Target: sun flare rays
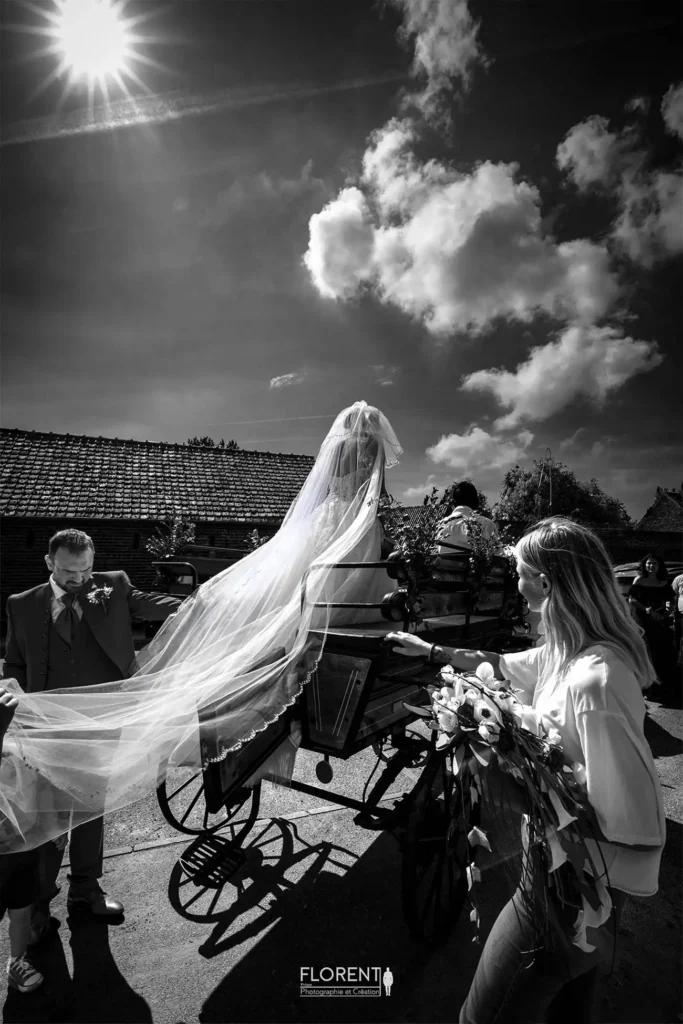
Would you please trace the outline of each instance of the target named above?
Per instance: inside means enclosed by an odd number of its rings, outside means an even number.
[[[46,44],[33,52],[32,57],[55,58],[55,65],[38,84],[33,96],[41,94],[57,80],[62,80],[64,85],[59,108],[71,92],[84,87],[87,97],[88,111],[93,114],[96,106],[103,103],[105,107],[115,98],[131,99],[133,86],[136,91],[150,92],[139,70],[140,65],[151,66],[163,71],[164,67],[143,51],[155,40],[139,30],[159,9],[135,15],[129,13],[130,0],[55,0],[38,3],[27,0],[21,5],[40,19],[38,24],[13,26],[18,31],[42,37]]]

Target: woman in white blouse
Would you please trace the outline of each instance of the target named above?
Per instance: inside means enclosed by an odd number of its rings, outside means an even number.
[[[515,549],[520,592],[532,611],[540,611],[545,644],[532,650],[506,655],[460,649],[439,648],[406,633],[390,633],[396,651],[407,656],[429,656],[432,662],[472,671],[482,662],[491,662],[497,678],[510,680],[527,703],[561,734],[566,762],[584,765],[593,828],[587,841],[594,864],[606,872],[613,913],[604,912],[598,927],[588,929],[585,949],[572,942],[581,923],[579,908],[553,902],[540,869],[530,886],[525,878],[526,899],[519,888],[496,920],[487,941],[460,1017],[460,1024],[499,1024],[561,1019],[578,1023],[592,1020],[596,983],[602,969],[611,962],[615,933],[625,894],[644,897],[657,892],[660,859],[665,840],[665,818],[658,775],[643,730],[645,708],[642,693],[656,678],[643,637],[618,589],[607,552],[598,538],[587,528],[557,516],[539,523],[520,540]],[[546,911],[553,934],[552,955],[540,948],[528,899],[529,892]],[[517,798],[517,809],[525,809]]]

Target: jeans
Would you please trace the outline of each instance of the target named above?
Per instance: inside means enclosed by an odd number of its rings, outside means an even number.
[[[537,869],[527,873],[520,886],[497,918],[487,939],[469,992],[459,1016],[460,1024],[592,1024],[597,983],[601,973],[611,966],[616,928],[626,895],[616,890],[610,890],[615,911],[601,928],[587,930],[587,941],[596,948],[593,952],[585,953],[570,941],[579,908],[560,901],[546,886],[545,874]],[[538,916],[547,920],[549,942],[541,945],[534,921]],[[566,865],[556,870],[569,877]]]

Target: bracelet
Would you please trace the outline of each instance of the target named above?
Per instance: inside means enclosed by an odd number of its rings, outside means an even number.
[[[428,664],[432,665],[436,664],[443,665],[447,665],[451,664],[451,659],[445,652],[445,650],[435,643],[431,645],[430,652],[428,658]],[[435,659],[435,652],[438,648],[439,653]]]

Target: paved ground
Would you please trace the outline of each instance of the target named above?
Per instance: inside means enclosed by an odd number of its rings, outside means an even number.
[[[52,907],[59,924],[36,960],[48,979],[42,991],[30,997],[10,993],[4,1007],[4,1021],[135,1022],[178,1024],[278,1021],[433,1022],[455,1020],[478,957],[467,915],[460,920],[446,948],[430,955],[412,944],[402,918],[399,896],[401,861],[394,837],[365,831],[353,824],[353,812],[336,808],[318,797],[308,797],[268,785],[264,788],[263,819],[252,832],[241,878],[218,891],[189,884],[178,860],[191,846],[162,821],[154,799],[107,820],[108,851],[121,851],[105,860],[105,888],[126,903],[125,921],[113,927],[88,918],[68,919],[62,893]],[[683,807],[681,739],[683,735],[682,711],[652,705],[647,728],[665,789],[669,837],[663,861],[659,893],[653,899],[627,903],[617,968],[603,988],[599,1020],[605,1024],[666,1024],[680,1020],[681,878]],[[304,999],[299,992],[300,969],[325,966],[390,967],[395,980],[390,998]],[[484,867],[480,901],[484,936],[503,898],[499,845],[494,844],[494,855]],[[375,760],[368,750],[345,764],[335,762],[336,775],[330,788],[358,796]],[[311,782],[316,755],[303,754],[299,772]],[[394,793],[408,787],[412,781],[407,773],[398,780]],[[5,926],[0,937],[0,957],[8,955]]]

